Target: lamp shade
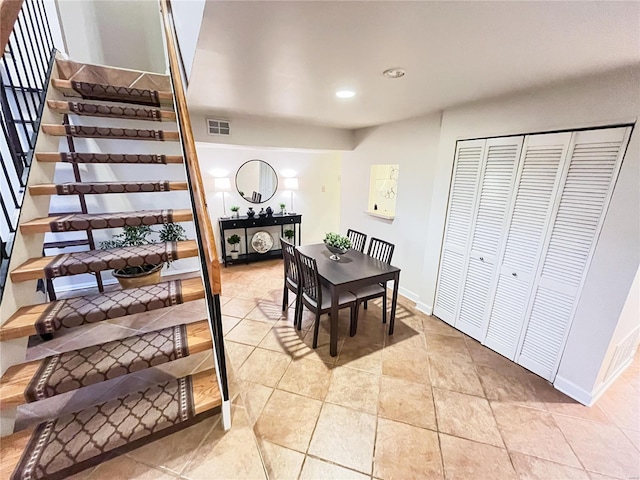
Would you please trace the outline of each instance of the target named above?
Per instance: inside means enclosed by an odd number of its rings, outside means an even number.
[[[298,178],[296,177],[292,177],[288,178],[284,178],[284,189],[286,190],[295,191],[299,190],[299,185]]]
[[[231,185],[230,178],[226,177],[221,177],[223,178],[215,178],[214,181],[214,187],[216,191],[224,192],[231,191]]]

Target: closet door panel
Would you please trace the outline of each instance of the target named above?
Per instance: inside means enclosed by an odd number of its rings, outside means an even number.
[[[518,363],[549,380],[554,379],[577,302],[604,218],[630,133],[630,128],[607,129],[575,132],[564,171],[562,186],[559,190],[557,203],[535,284],[530,317],[522,335]]]
[[[499,353],[513,360],[516,352],[531,291],[534,275],[537,269],[545,235],[551,215],[555,196],[562,173],[561,163],[565,159],[571,137],[571,132],[554,134],[532,135],[526,137],[514,192],[514,199],[506,232],[504,246],[499,264],[499,271],[483,343]]]
[[[503,242],[505,223],[511,202],[515,176],[519,161],[523,137],[496,138],[487,140],[472,230],[470,250],[468,254],[460,304],[460,312],[455,324],[456,328],[481,341],[486,319],[486,309],[490,291],[495,275],[496,257],[501,248]]]
[[[457,144],[444,238],[437,287],[434,315],[450,324],[454,323],[458,310],[459,297],[465,256],[468,250],[470,228],[474,210],[479,176],[484,152],[485,140],[474,140],[472,141],[461,141]]]

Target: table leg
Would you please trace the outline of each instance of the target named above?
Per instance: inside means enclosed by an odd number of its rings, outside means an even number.
[[[399,286],[399,278],[400,274],[398,271],[394,277],[394,287],[392,301],[389,329],[389,335],[392,335],[394,331],[395,316],[396,312],[397,301]]]
[[[330,285],[331,303],[330,328],[330,355],[333,357],[337,356],[338,325],[338,318],[339,312],[338,305],[339,293],[334,285]]]

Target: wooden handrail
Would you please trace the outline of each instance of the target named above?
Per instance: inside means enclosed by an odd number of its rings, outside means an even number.
[[[0,42],[1,48],[0,52],[3,54],[8,42],[21,9],[24,0],[0,0]]]
[[[187,172],[195,210],[194,218],[200,230],[202,250],[204,254],[212,294],[217,295],[221,294],[220,265],[218,258],[213,229],[208,211],[202,177],[198,161],[189,113],[187,106],[185,91],[177,51],[177,41],[171,19],[171,8],[168,0],[160,0],[161,9],[168,54],[169,64],[174,91],[175,107],[184,153],[184,161]]]

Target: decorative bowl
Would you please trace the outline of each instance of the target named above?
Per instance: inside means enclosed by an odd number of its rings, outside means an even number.
[[[334,254],[329,257],[331,260],[337,261],[341,260],[338,254],[343,255],[347,253],[349,249],[344,249],[338,248],[328,244],[325,241],[325,246],[332,254]]]

